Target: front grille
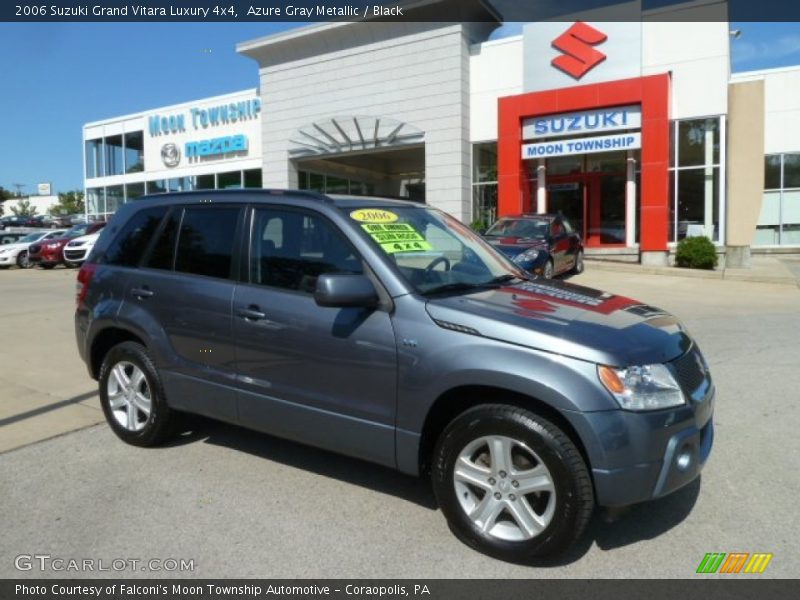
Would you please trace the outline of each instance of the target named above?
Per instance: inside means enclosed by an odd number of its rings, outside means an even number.
[[[708,376],[704,361],[700,353],[694,345],[687,353],[672,362],[678,384],[680,385],[684,392],[690,395],[702,385]]]
[[[80,250],[78,251],[65,251],[65,258],[69,259],[70,260],[76,259],[83,258],[84,254],[84,252]]]

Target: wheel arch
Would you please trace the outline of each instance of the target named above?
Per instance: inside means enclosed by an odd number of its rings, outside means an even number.
[[[147,348],[147,345],[141,337],[131,331],[118,326],[111,326],[103,329],[96,334],[92,340],[89,356],[90,362],[90,371],[92,376],[96,381],[99,377],[100,369],[102,365],[103,361],[109,350],[115,346],[123,342],[130,341],[138,343]]]
[[[434,448],[439,437],[449,423],[459,415],[471,408],[483,404],[505,404],[528,410],[548,420],[561,429],[568,436],[578,449],[587,466],[591,469],[591,462],[585,444],[577,431],[569,421],[558,409],[536,397],[498,386],[486,385],[463,385],[447,390],[436,399],[429,410],[422,428],[418,451],[418,463],[419,473],[429,472]]]

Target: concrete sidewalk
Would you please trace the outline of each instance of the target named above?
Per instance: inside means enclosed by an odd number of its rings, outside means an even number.
[[[729,268],[719,267],[714,270],[706,270],[671,267],[646,266],[638,264],[617,262],[601,260],[586,259],[587,269],[656,275],[665,275],[675,277],[680,277],[727,280],[788,285],[800,287],[800,270],[790,268],[793,259],[781,258],[774,256],[759,255],[751,258],[751,268]]]

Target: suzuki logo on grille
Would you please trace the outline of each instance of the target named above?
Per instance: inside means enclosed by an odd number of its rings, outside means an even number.
[[[552,41],[552,46],[563,53],[552,60],[550,64],[576,79],[580,79],[589,71],[606,59],[606,55],[592,47],[607,41],[607,35],[586,23],[578,21],[561,35]]]

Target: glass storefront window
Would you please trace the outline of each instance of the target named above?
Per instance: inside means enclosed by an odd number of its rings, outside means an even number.
[[[167,181],[167,190],[171,192],[177,192],[190,191],[195,190],[194,177],[184,177],[182,178],[172,178]]]
[[[677,239],[682,239],[688,235],[705,235],[714,241],[718,240],[718,219],[719,215],[718,206],[719,167],[682,170],[678,171],[677,190]],[[710,219],[706,218],[710,210]]]
[[[126,200],[129,201],[133,200],[145,195],[145,186],[144,182],[139,182],[135,183],[125,184]]]
[[[92,178],[104,176],[102,153],[103,151],[103,139],[94,139],[85,141],[86,178]]]
[[[118,185],[116,186],[108,186],[106,189],[106,205],[104,213],[114,213],[124,202],[124,185]]]
[[[143,141],[143,131],[137,131],[124,134],[124,147],[125,173],[131,173],[142,172],[144,168]]]
[[[325,189],[326,193],[339,194],[347,194],[349,191],[349,183],[347,179],[335,176],[327,175],[326,180]]]
[[[583,164],[584,160],[582,155],[575,156],[568,156],[546,159],[546,172],[548,176],[578,173],[583,172]]]
[[[800,246],[800,153],[765,155],[765,191],[762,201],[761,210],[753,241],[754,246],[768,246],[777,245]]]
[[[195,185],[197,190],[215,189],[215,178],[213,174],[208,174],[206,175],[198,175],[195,179]]]
[[[261,169],[252,169],[250,170],[246,170],[243,172],[244,180],[244,188],[262,188],[262,173]]]
[[[241,171],[221,173],[217,174],[217,189],[236,189],[242,187]]]
[[[494,183],[488,184],[473,185],[473,197],[472,218],[473,224],[476,228],[485,229],[492,225],[497,219],[498,184]]]
[[[106,136],[104,145],[105,171],[106,176],[117,175],[124,174],[124,161],[123,142],[122,135]]]
[[[103,188],[88,188],[86,191],[86,199],[87,213],[95,215],[105,213],[105,192]]]
[[[671,147],[672,151],[670,173],[670,191],[671,197],[669,241],[674,242],[688,236],[705,235],[715,242],[720,242],[720,146],[723,142],[720,117],[705,118],[671,122]]]
[[[765,155],[765,178],[764,185],[767,190],[781,188],[781,157],[780,153],[775,155]]]
[[[783,188],[800,188],[800,153],[787,154],[789,153],[783,155]]]
[[[719,164],[720,135],[718,118],[708,118],[678,121],[678,167]]]
[[[618,151],[616,152],[604,152],[587,155],[587,163],[586,172],[621,173],[625,173],[627,164],[627,151]],[[634,157],[638,161],[638,150]]]
[[[320,192],[324,192],[325,188],[325,179],[324,175],[319,174],[315,173],[309,173],[308,180],[308,189],[314,191]]]
[[[157,180],[155,181],[148,181],[146,184],[147,194],[165,193],[167,191],[164,180]]]
[[[488,143],[473,144],[473,175],[472,179],[473,183],[493,182],[497,182],[498,178],[497,173],[497,166],[498,162],[497,155],[497,142],[490,142]]]

